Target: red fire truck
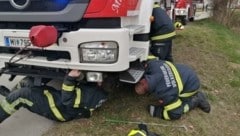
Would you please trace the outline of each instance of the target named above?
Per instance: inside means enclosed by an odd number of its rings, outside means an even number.
[[[187,21],[194,21],[195,11],[196,13],[196,7],[192,0],[163,0],[162,3],[169,15],[173,20],[174,21],[179,21],[184,25],[186,25]]]

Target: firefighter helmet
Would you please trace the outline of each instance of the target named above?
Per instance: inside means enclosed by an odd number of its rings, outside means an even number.
[[[181,22],[175,22],[174,27],[175,25],[175,29],[181,30],[185,28],[184,27]]]

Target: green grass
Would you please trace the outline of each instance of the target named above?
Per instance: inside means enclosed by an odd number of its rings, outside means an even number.
[[[239,106],[240,97],[240,37],[223,26],[208,20],[203,21],[189,23],[184,30],[177,32],[177,36],[174,40],[173,55],[176,63],[181,63],[190,65],[198,74],[201,80],[202,88],[206,93],[212,106],[212,110],[210,114],[207,114],[197,109],[185,114],[180,120],[172,121],[166,121],[156,118],[150,117],[146,110],[147,105],[154,102],[150,96],[137,96],[134,92],[131,86],[121,86],[115,91],[117,92],[111,94],[108,102],[103,105],[99,110],[95,111],[92,118],[88,119],[79,119],[65,123],[58,123],[43,136],[122,136],[126,136],[129,131],[137,127],[137,124],[127,123],[113,123],[105,121],[109,119],[124,121],[155,123],[159,124],[160,126],[152,125],[148,126],[150,130],[167,136],[234,136],[240,134],[240,104]],[[188,128],[188,131],[174,126],[181,126],[184,125]],[[162,126],[160,125],[167,125],[169,126]]]

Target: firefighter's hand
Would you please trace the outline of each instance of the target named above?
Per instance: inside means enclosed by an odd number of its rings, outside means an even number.
[[[68,74],[68,76],[73,77],[77,77],[75,78],[80,77],[81,73],[81,71],[77,70],[73,69],[75,70],[71,70]]]

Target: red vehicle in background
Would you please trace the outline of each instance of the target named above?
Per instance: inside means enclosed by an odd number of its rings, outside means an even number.
[[[175,20],[179,20],[183,25],[186,25],[186,22],[189,21],[194,21],[195,14],[196,10],[196,5],[192,3],[194,2],[191,0],[175,0],[175,6],[174,10],[175,16]]]
[[[181,22],[184,26],[185,25],[187,24],[187,21],[194,21],[195,14],[196,10],[196,5],[194,4],[192,0],[163,0],[162,3],[167,12],[174,22],[177,21]]]

